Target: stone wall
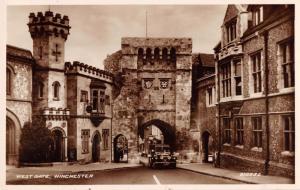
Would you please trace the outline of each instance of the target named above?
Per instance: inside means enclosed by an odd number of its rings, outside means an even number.
[[[168,124],[171,128],[175,127],[176,131],[176,144],[180,144],[180,148],[176,146],[177,150],[183,149],[186,150],[192,149],[189,142],[182,142],[177,139],[181,139],[182,133],[189,134],[190,118],[191,79],[191,39],[185,38],[122,38],[122,57],[120,61],[123,84],[119,95],[113,100],[113,138],[122,133],[127,138],[129,146],[129,159],[133,158],[138,150],[138,128],[146,123],[158,120]],[[176,62],[171,55],[174,50],[176,53]],[[162,87],[162,81],[167,81],[165,87]],[[167,51],[167,57],[164,58],[163,51]],[[142,55],[138,53],[142,51]],[[150,79],[150,83],[146,82]]]

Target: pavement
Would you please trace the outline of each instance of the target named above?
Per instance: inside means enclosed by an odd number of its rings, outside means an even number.
[[[274,176],[266,175],[268,176],[252,173],[243,173],[239,171],[237,171],[226,169],[213,167],[212,164],[202,163],[191,163],[187,164],[177,164],[177,168],[183,169],[208,175],[228,179],[234,180],[245,183],[252,184],[293,184],[295,183],[294,179],[284,177]]]
[[[17,175],[48,175],[70,173],[77,173],[91,171],[111,170],[123,168],[131,168],[143,166],[141,164],[129,163],[100,163],[78,164],[69,165],[65,163],[54,163],[53,166],[41,167],[24,167],[18,168],[11,166],[6,166],[6,181],[13,181],[18,180]],[[249,173],[242,173],[239,171],[217,168],[213,167],[212,164],[194,163],[181,163],[177,164],[177,168],[211,176],[238,181],[239,182],[253,184],[295,184],[294,179],[276,176],[266,176],[262,175],[258,176],[249,176]]]

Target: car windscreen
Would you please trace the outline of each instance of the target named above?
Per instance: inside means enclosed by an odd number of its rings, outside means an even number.
[[[170,152],[170,148],[168,147],[164,147],[160,146],[155,148],[155,152]]]

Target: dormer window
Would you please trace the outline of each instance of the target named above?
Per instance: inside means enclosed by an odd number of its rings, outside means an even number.
[[[263,23],[263,7],[261,6],[259,7],[258,7],[252,11],[252,18],[253,26],[255,26],[261,23],[262,21]]]
[[[236,20],[234,20],[232,21],[227,24],[226,25],[227,41],[228,43],[236,39]]]

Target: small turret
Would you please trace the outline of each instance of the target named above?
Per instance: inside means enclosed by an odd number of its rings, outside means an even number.
[[[38,12],[36,16],[34,13],[30,13],[29,17],[29,21],[28,25],[30,34],[33,39],[39,37],[44,37],[51,36],[62,37],[66,41],[69,34],[69,31],[71,27],[69,25],[69,20],[68,16],[64,15],[62,18],[61,14],[57,13],[54,15],[52,11],[46,11],[44,15],[42,12]]]

